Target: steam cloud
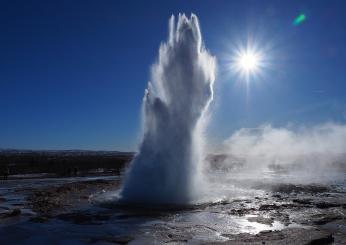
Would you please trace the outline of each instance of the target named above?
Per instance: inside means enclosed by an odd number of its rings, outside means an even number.
[[[298,179],[305,182],[314,181],[323,181],[323,176],[331,178],[333,172],[336,173],[341,170],[346,170],[346,125],[331,123],[327,123],[308,128],[301,128],[297,130],[291,130],[287,128],[274,128],[270,125],[266,125],[259,129],[241,129],[236,132],[229,138],[225,142],[223,152],[230,156],[223,161],[224,166],[234,166],[234,159],[239,159],[243,164],[239,172],[258,172],[269,169],[280,170],[290,173]],[[233,172],[238,172],[234,169]]]
[[[146,89],[143,103],[144,131],[143,139],[138,153],[132,163],[121,192],[121,200],[127,203],[182,204],[191,203],[198,199],[202,191],[201,170],[201,164],[204,158],[202,154],[203,150],[202,132],[205,122],[206,111],[213,98],[213,84],[215,79],[216,61],[204,48],[198,20],[196,16],[192,14],[190,18],[179,14],[177,24],[175,24],[175,19],[172,15],[169,24],[169,33],[168,42],[160,45],[158,61],[152,68],[151,81]]]

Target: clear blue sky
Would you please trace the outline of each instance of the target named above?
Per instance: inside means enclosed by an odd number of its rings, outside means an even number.
[[[208,133],[210,141],[222,141],[238,128],[253,127],[269,122],[275,126],[285,126],[290,123],[309,125],[330,121],[346,122],[346,1],[198,1],[194,0],[170,1],[117,1],[107,0],[97,1],[1,0],[0,7],[0,148],[51,149],[79,149],[134,150],[139,139],[141,100],[150,75],[149,68],[156,59],[160,42],[166,39],[169,15],[181,12],[194,13],[199,17],[206,46],[217,58],[219,67],[216,85],[216,100],[212,107],[213,115]],[[270,60],[270,67],[263,71],[263,76],[250,82],[248,91],[242,80],[227,69],[227,57],[231,55],[234,45],[245,41],[249,37],[253,38]],[[307,17],[306,22],[294,27],[292,20],[303,12]]]

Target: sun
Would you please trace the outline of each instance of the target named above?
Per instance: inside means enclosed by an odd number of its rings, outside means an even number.
[[[236,45],[231,52],[227,59],[228,69],[234,74],[238,77],[239,81],[244,81],[248,84],[250,81],[254,81],[260,79],[263,75],[264,70],[269,66],[267,55],[263,55],[268,52],[262,49],[258,45],[252,44],[248,41],[248,45]]]
[[[234,62],[235,70],[242,74],[247,76],[254,75],[260,71],[262,65],[262,56],[260,53],[250,49],[246,49],[238,52],[234,60]]]
[[[253,71],[257,69],[259,65],[259,58],[255,53],[245,52],[247,53],[242,53],[239,57],[237,63],[238,61],[238,64],[244,71],[249,72]]]

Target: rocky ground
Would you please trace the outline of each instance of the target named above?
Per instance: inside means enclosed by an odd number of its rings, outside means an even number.
[[[343,189],[332,185],[304,185],[282,184],[270,185],[257,183],[256,188],[261,189],[264,194],[253,197],[187,207],[158,209],[135,207],[130,208],[99,201],[99,197],[113,191],[119,187],[119,180],[96,179],[98,180],[78,181],[55,186],[49,186],[37,188],[18,188],[14,191],[18,194],[25,193],[23,201],[12,202],[10,207],[6,195],[0,196],[0,238],[8,244],[19,244],[32,241],[30,236],[43,234],[46,238],[42,244],[53,239],[51,234],[52,229],[59,234],[71,234],[70,241],[89,244],[181,244],[187,243],[194,244],[346,244],[346,195]],[[79,231],[75,232],[76,228],[85,230],[85,235]],[[39,233],[35,227],[39,227]]]

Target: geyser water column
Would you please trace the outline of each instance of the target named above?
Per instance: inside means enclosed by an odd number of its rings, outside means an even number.
[[[213,98],[213,84],[215,79],[216,61],[204,48],[199,25],[198,18],[193,13],[189,19],[183,14],[179,14],[177,24],[173,15],[169,23],[169,37],[166,43],[161,44],[157,63],[153,65],[151,79],[146,90],[143,102],[144,132],[142,141],[138,153],[135,157],[127,174],[121,194],[120,202],[131,203],[154,204],[188,204],[198,201],[203,190],[203,183],[201,173],[201,166],[203,159],[203,150],[202,131],[205,124],[205,116],[207,108]]]

